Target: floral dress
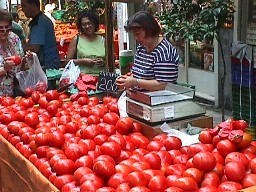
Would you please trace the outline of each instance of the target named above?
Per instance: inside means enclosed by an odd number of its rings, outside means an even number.
[[[0,67],[4,67],[4,58],[7,57],[17,55],[21,57],[24,55],[24,54],[21,41],[17,35],[12,32],[10,32],[8,38],[8,46],[2,46],[0,43]],[[0,96],[13,96],[14,94],[13,90],[14,86],[14,78],[17,72],[18,72],[21,70],[21,66],[19,64],[18,66],[14,66],[11,71],[8,72],[8,74],[1,76],[0,77]]]

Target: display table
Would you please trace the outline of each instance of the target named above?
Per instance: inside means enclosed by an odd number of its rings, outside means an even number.
[[[0,134],[0,192],[14,192],[25,191],[30,192],[28,191],[39,192],[48,192],[59,191],[52,183],[41,174],[35,166],[22,155],[21,155],[17,149],[13,146],[4,138]]]

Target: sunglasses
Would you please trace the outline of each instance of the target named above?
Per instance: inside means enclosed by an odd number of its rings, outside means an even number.
[[[12,27],[8,25],[9,26],[0,26],[0,33],[7,33],[11,31],[12,29]]]

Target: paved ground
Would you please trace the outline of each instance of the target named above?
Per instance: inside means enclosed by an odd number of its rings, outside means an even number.
[[[214,126],[223,121],[222,118],[222,112],[221,108],[217,108],[214,106],[209,104],[201,103],[197,103],[199,104],[205,108],[206,110],[206,115],[213,117],[213,126]],[[232,112],[227,110],[224,110],[224,120],[228,119],[228,118],[232,117]]]

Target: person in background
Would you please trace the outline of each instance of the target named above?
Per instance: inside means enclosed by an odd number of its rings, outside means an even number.
[[[44,14],[51,20],[54,25],[55,25],[56,20],[55,19],[52,15],[53,11],[55,8],[56,7],[54,3],[50,4],[47,4],[45,5]]]
[[[29,24],[30,30],[27,46],[26,44],[25,49],[26,51],[30,50],[31,51],[37,53],[40,63],[44,71],[48,69],[59,69],[60,65],[60,57],[57,49],[56,42],[56,38],[52,21],[45,15],[40,11],[40,0],[21,0],[21,7],[25,14],[25,16],[32,19]],[[56,89],[56,81],[54,80],[52,81],[48,81],[48,89]]]
[[[17,13],[16,12],[12,12],[11,14],[13,19],[12,24],[12,31],[19,36],[19,37],[21,41],[23,46],[25,46],[26,42],[26,37],[24,31],[22,27],[19,23],[19,17]]]
[[[15,87],[18,86],[18,82],[15,78],[15,74],[21,70],[21,65],[16,65],[12,59],[11,57],[14,56],[24,57],[24,54],[21,41],[18,36],[14,33],[12,31],[12,15],[8,12],[2,9],[0,9],[0,95],[3,96],[17,96],[16,92],[15,91]]]
[[[79,16],[77,22],[77,27],[80,33],[72,39],[69,46],[67,53],[67,61],[73,59],[75,64],[80,66],[81,71],[87,74],[93,75],[94,76],[98,76],[100,71],[105,71],[105,46],[103,37],[95,33],[99,28],[99,18],[95,13],[91,12],[83,11]]]
[[[133,75],[129,76],[124,75],[119,77],[116,81],[117,85],[120,89],[127,88],[132,88],[134,87],[146,90],[152,91],[161,90],[165,89],[166,83],[176,83],[178,76],[178,66],[179,56],[176,49],[166,38],[161,35],[161,28],[155,18],[149,12],[141,11],[134,14],[126,23],[125,30],[133,33],[138,45],[136,50],[134,63],[131,70]]]

